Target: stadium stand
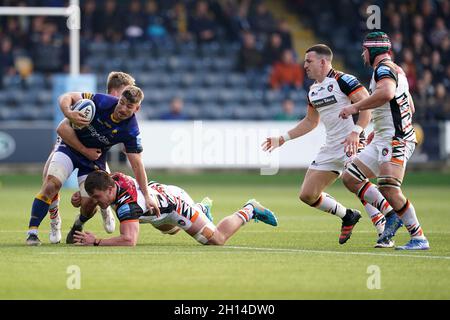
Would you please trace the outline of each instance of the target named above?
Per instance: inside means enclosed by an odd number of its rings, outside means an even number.
[[[305,115],[307,81],[295,90],[274,90],[270,84],[271,70],[280,60],[284,49],[294,50],[297,63],[302,64],[297,37],[292,37],[289,23],[276,18],[264,1],[255,0],[203,1],[151,1],[81,0],[82,14],[82,73],[96,73],[99,91],[104,91],[107,72],[120,70],[131,73],[146,93],[141,115],[149,119],[159,119],[168,112],[171,101],[178,96],[184,103],[183,111],[189,119],[249,119],[258,120],[277,119],[284,99],[290,99],[295,106],[294,117],[301,118]],[[0,120],[49,120],[52,114],[40,110],[51,110],[51,75],[56,72],[68,72],[68,35],[63,18],[35,17],[31,18],[3,17],[0,23]],[[420,121],[450,119],[450,106],[447,92],[450,86],[449,47],[450,1],[415,1],[394,1],[385,8],[382,23],[383,29],[392,35],[395,58],[406,70],[418,107],[416,119]],[[360,0],[332,2],[321,0],[311,2],[297,0],[283,2],[290,12],[298,12],[297,20],[312,30],[317,37],[331,46],[345,63],[345,68],[366,81],[370,71],[362,67],[360,42],[365,32],[365,12],[368,2]],[[65,1],[26,0],[27,6],[65,6]],[[3,0],[4,5],[25,5],[25,1]],[[345,25],[339,22],[345,18]]]

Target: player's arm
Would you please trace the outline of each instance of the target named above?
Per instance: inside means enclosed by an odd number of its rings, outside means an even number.
[[[360,140],[360,136],[364,129],[366,128],[370,121],[371,115],[371,110],[366,110],[359,112],[358,120],[355,125],[352,131],[342,142],[344,145],[344,149],[346,153],[350,153],[351,155],[356,154],[358,149]],[[362,87],[349,96],[350,100],[354,103],[357,103],[369,97],[368,90]]]
[[[387,78],[385,78],[377,82],[376,88],[373,93],[373,94],[357,103],[354,106],[357,112],[364,110],[373,109],[381,106],[390,101],[394,98],[396,89],[396,84],[394,80]]]
[[[415,112],[415,107],[414,102],[410,94],[408,98],[410,108],[413,115]]]
[[[386,65],[382,65],[377,67],[374,73],[374,79],[376,83],[376,87],[372,94],[369,97],[347,107],[343,108],[339,115],[341,117],[345,119],[352,115],[364,110],[373,109],[381,106],[392,100],[395,96],[396,86],[397,88],[398,77],[396,71],[391,67]]]
[[[317,127],[318,123],[319,125],[320,117],[318,111],[313,107],[309,104],[308,104],[306,117],[300,121],[294,128],[288,131],[285,135],[277,137],[271,137],[267,138],[262,145],[264,151],[272,151],[276,148],[283,145],[286,141],[298,138],[308,133]]]
[[[74,236],[75,244],[89,246],[93,245],[98,246],[136,246],[139,234],[139,220],[126,220],[121,222],[120,227],[120,235],[116,237],[103,239],[98,239],[93,233],[87,232],[82,232],[76,231]]]
[[[148,181],[147,176],[143,162],[141,153],[131,153],[127,152],[126,154],[131,166],[136,180],[144,196],[148,210],[153,210],[159,218],[159,214],[160,216],[159,208],[154,199],[150,197],[148,190]]]
[[[69,92],[64,94],[59,97],[59,105],[61,110],[65,117],[69,119],[73,123],[78,126],[82,127],[88,125],[89,121],[84,117],[82,112],[78,111],[71,110],[71,106],[83,98],[82,93],[78,92]]]
[[[68,119],[63,119],[60,123],[57,129],[57,133],[62,139],[65,143],[75,150],[79,152],[87,158],[92,161],[97,160],[101,155],[101,150],[97,148],[88,148],[82,144],[82,143],[78,138]]]

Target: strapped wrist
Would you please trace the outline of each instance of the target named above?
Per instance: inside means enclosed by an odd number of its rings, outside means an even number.
[[[285,142],[289,141],[290,139],[291,141],[291,138],[289,134],[290,133],[286,133],[283,135],[282,136]]]
[[[363,131],[364,129],[360,126],[359,125],[355,125],[352,131],[353,132],[357,133],[359,136]]]

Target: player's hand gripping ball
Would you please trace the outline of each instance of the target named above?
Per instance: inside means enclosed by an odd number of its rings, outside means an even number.
[[[88,122],[86,126],[92,122],[93,119],[95,115],[96,109],[96,107],[93,101],[89,99],[81,99],[71,107],[72,111],[77,111],[81,112],[83,116]],[[85,127],[85,125],[81,127],[73,123],[71,123],[72,127],[75,129],[81,129]]]

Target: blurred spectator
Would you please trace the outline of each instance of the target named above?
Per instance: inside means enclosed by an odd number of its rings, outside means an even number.
[[[144,30],[146,26],[146,18],[144,13],[142,9],[141,2],[138,0],[131,0],[129,7],[129,11],[126,15],[125,35],[129,40],[133,41],[138,40],[142,38],[144,34]]]
[[[0,88],[4,87],[3,86],[3,76],[6,75],[14,75],[15,73],[14,62],[14,57],[12,51],[12,43],[10,39],[8,38],[3,38],[0,44]]]
[[[165,24],[165,19],[162,13],[159,11],[158,4],[155,0],[151,0],[147,2],[146,9],[147,20],[146,33],[149,39],[153,41],[156,44],[165,44],[168,40],[168,35]]]
[[[440,83],[436,85],[436,91],[434,99],[432,100],[431,105],[433,105],[433,109],[436,110],[436,114],[435,118],[438,119],[442,120],[446,120],[450,119],[450,99],[448,99],[448,98],[445,86],[441,83]]]
[[[242,72],[246,72],[251,71],[260,70],[263,65],[263,58],[261,53],[256,47],[256,40],[254,35],[250,32],[243,32],[243,42],[239,52],[238,59],[238,70]]]
[[[438,50],[433,51],[433,52],[431,56],[431,60],[430,69],[434,77],[434,83],[440,82],[443,81],[445,74],[445,70],[442,64],[441,63],[441,56]]]
[[[161,115],[160,118],[162,120],[189,120],[189,118],[183,111],[184,104],[182,99],[177,97],[175,97],[171,102],[170,107],[170,111]]]
[[[281,59],[282,51],[283,53],[282,40],[280,34],[275,32],[271,34],[270,38],[269,38],[263,51],[263,55],[264,65],[267,66],[272,66],[275,62],[279,62]]]
[[[443,78],[443,83],[447,91],[450,91],[450,65],[447,65],[446,69],[446,73],[444,79]]]
[[[402,67],[406,75],[410,87],[410,91],[413,92],[416,90],[417,74],[417,70],[416,65],[414,61],[414,57],[411,49],[406,47],[403,51],[403,59]]]
[[[295,114],[295,106],[293,100],[289,99],[285,99],[282,104],[282,111],[275,116],[273,120],[284,121],[294,121],[298,120],[298,118]]]
[[[189,31],[193,33],[196,38],[198,43],[205,43],[210,42],[216,40],[217,26],[216,22],[214,20],[212,15],[209,10],[208,2],[201,0],[197,2],[195,12],[191,18],[189,22]]]
[[[83,26],[80,31],[83,38],[94,38],[94,33],[98,32],[98,28],[96,20],[97,20],[96,4],[95,0],[87,0],[86,2],[85,0],[83,7],[82,6],[81,25]]]
[[[259,36],[271,33],[271,32],[275,31],[276,27],[276,21],[264,2],[260,1],[256,6],[255,12],[251,14],[249,19],[251,30]]]
[[[229,16],[230,24],[230,28],[233,35],[232,40],[239,40],[240,36],[243,31],[250,31],[250,25],[248,17],[248,13],[251,0],[242,0],[237,6],[233,6],[230,10]]]
[[[278,33],[279,33],[282,41],[281,45],[283,49],[291,49],[293,48],[293,44],[291,31],[289,25],[286,20],[281,20],[278,24],[277,34]]]
[[[98,10],[98,15],[97,19],[98,26],[96,32],[104,36],[105,40],[115,42],[119,42],[122,38],[122,33],[124,29],[124,17],[117,8],[117,4],[116,0],[106,0],[104,7]]]
[[[444,39],[449,37],[449,33],[445,24],[445,22],[443,18],[438,18],[437,20],[436,18],[434,29],[431,31],[430,36],[430,41],[433,46],[437,47]]]
[[[188,29],[188,14],[185,6],[183,2],[177,2],[168,12],[168,27],[170,32],[174,35],[175,39],[183,42],[191,40],[192,36]]]
[[[62,39],[57,38],[52,34],[50,30],[45,30],[41,35],[40,42],[35,44],[33,50],[33,54],[32,54],[35,70],[41,72],[46,73],[50,73],[61,72],[63,69],[63,43]]]
[[[281,89],[299,89],[302,87],[304,78],[304,72],[302,68],[299,64],[295,62],[293,52],[290,50],[285,50],[282,55],[282,59],[281,62],[276,63],[274,67],[270,76],[270,82],[271,88],[276,90]]]
[[[440,50],[442,64],[445,66],[450,64],[450,36],[444,38],[441,43],[439,47],[439,52]]]

